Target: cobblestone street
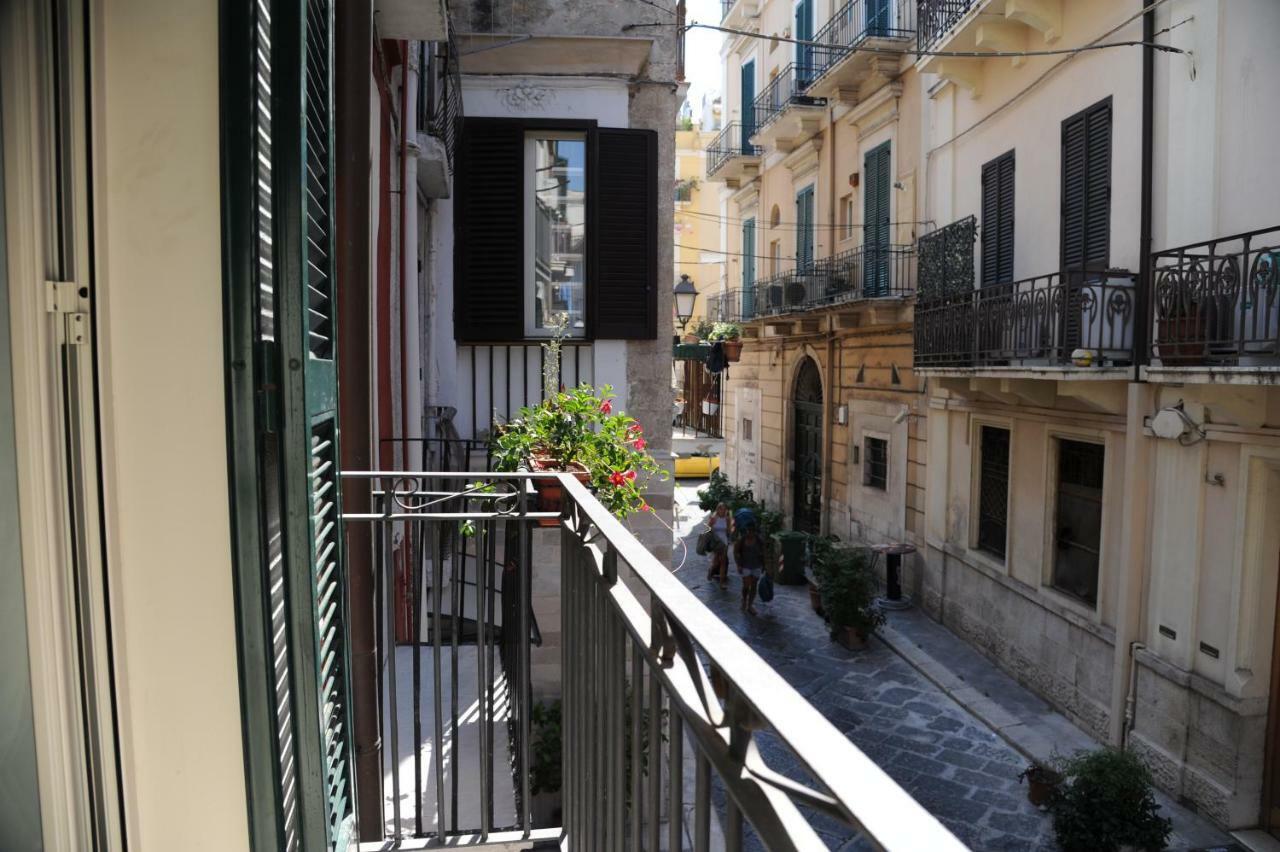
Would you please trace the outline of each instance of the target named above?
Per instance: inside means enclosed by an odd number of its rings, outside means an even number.
[[[863,651],[849,651],[829,639],[822,620],[812,611],[805,586],[778,586],[772,603],[757,602],[758,617],[747,616],[738,609],[740,588],[732,563],[728,591],[706,579],[708,558],[694,554],[695,527],[702,517],[692,485],[677,485],[677,503],[684,508],[676,529],[688,547],[687,557],[677,576],[842,732],[966,844],[976,850],[1056,850],[1050,816],[1031,805],[1017,776],[1027,762],[1018,752],[876,636]],[[773,767],[790,775],[794,761],[781,746],[772,747],[766,734],[760,747]],[[826,835],[831,849],[869,849],[852,831]],[[1188,848],[1188,843],[1175,834],[1169,848]],[[679,566],[683,551],[678,541],[672,563]],[[833,821],[821,822],[826,831],[840,831]]]

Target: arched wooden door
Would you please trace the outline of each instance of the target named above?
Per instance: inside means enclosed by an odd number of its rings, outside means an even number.
[[[806,357],[799,370],[793,392],[794,433],[793,440],[793,527],[796,531],[819,532],[821,520],[823,411],[822,385],[818,367],[813,359]]]

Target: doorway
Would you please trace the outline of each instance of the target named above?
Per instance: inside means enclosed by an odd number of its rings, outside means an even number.
[[[805,357],[797,374],[793,394],[794,441],[793,446],[793,530],[815,533],[819,532],[821,524],[823,412],[823,392],[818,366],[811,357]]]
[[[1273,628],[1273,644],[1271,662],[1271,674],[1263,781],[1262,824],[1273,837],[1280,839],[1280,615],[1276,616]],[[1280,574],[1280,552],[1275,557],[1276,570]],[[1280,589],[1278,589],[1276,613],[1280,614]]]

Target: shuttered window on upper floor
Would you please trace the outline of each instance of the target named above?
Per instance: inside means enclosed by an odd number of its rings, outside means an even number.
[[[552,316],[568,316],[568,335],[586,339],[654,339],[657,335],[657,211],[658,203],[657,134],[650,130],[598,128],[592,122],[470,118],[465,119],[456,178],[455,227],[455,335],[460,342],[503,342],[550,336]]]
[[[1098,273],[1108,267],[1110,225],[1112,102],[1108,98],[1064,120],[1062,125],[1061,250],[1061,266],[1064,271]]]
[[[1015,160],[1013,150],[983,165],[982,171],[982,268],[981,283],[983,286],[1014,280],[1014,260]]]

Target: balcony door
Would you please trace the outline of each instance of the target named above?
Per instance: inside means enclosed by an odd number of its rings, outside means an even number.
[[[795,5],[795,18],[794,37],[797,41],[795,57],[796,72],[796,93],[803,92],[812,80],[813,46],[804,42],[812,42],[814,33],[814,0],[798,0]]]
[[[890,142],[885,142],[866,153],[864,160],[863,222],[864,226],[864,271],[863,292],[865,297],[879,297],[887,295],[890,287],[889,274],[890,204],[891,199],[890,170]]]
[[[871,37],[880,37],[887,36],[890,28],[891,12],[891,0],[865,0],[866,16],[866,36]]]
[[[798,371],[792,396],[794,430],[792,462],[793,506],[793,530],[817,533],[821,525],[823,418],[823,394],[820,374],[816,362],[807,356]]]
[[[812,264],[814,259],[814,187],[810,185],[802,189],[796,195],[796,271],[809,268]]]
[[[1081,344],[1084,283],[1102,276],[1109,262],[1111,191],[1112,103],[1108,98],[1066,119],[1062,124],[1061,235],[1061,267],[1066,298],[1062,300],[1062,314],[1058,321],[1059,333],[1057,343],[1058,357],[1065,358]]]
[[[754,218],[748,218],[743,222],[742,231],[742,251],[741,309],[741,318],[746,319],[754,316],[755,305],[756,251],[756,231]]]
[[[739,151],[745,154],[751,150],[750,136],[754,135],[755,127],[754,103],[756,95],[755,62],[751,60],[741,64],[741,108],[742,120],[740,128],[741,132],[741,137],[739,141]]]

